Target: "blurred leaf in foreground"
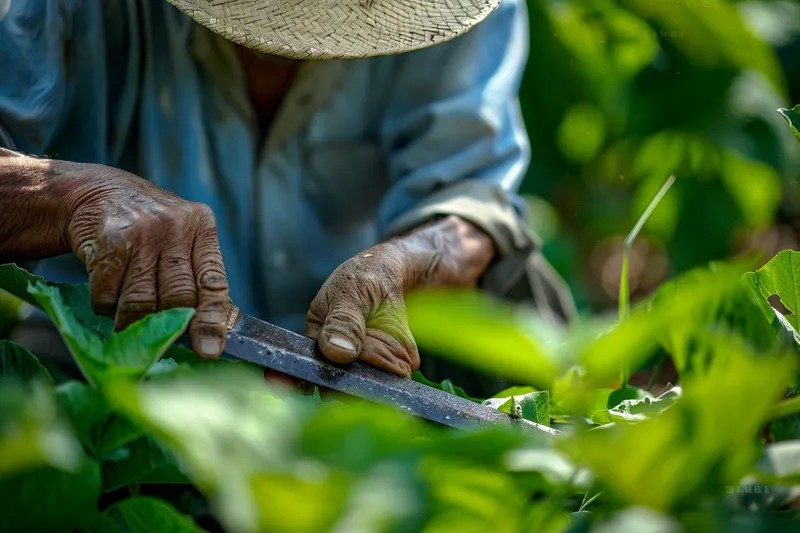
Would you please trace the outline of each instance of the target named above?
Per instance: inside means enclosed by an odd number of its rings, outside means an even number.
[[[720,335],[714,339],[713,348],[717,352],[706,368],[684,379],[682,383],[684,395],[657,417],[632,424],[610,426],[597,430],[581,432],[560,442],[560,446],[576,461],[588,466],[603,480],[606,487],[632,505],[639,505],[662,511],[674,510],[678,506],[692,502],[695,506],[700,495],[716,494],[737,483],[754,464],[758,456],[756,437],[765,416],[781,395],[785,378],[794,368],[794,361],[788,357],[759,357],[738,339]],[[686,472],[692,472],[691,478],[686,477]]]
[[[488,374],[509,379],[521,384],[530,384],[544,390],[548,389],[557,372],[557,366],[523,322],[536,318],[476,292],[450,291],[421,291],[409,295],[406,302],[412,332],[419,345],[456,362]]]

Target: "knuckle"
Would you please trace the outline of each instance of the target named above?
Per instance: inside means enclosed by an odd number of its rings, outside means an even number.
[[[166,287],[160,292],[159,297],[161,303],[160,307],[163,309],[178,308],[192,308],[196,306],[196,293],[193,284],[191,286],[185,283],[174,283]]]
[[[216,221],[215,216],[213,211],[207,204],[199,203],[192,203],[191,205],[194,213],[198,218],[204,225],[216,226]]]
[[[191,325],[191,335],[208,338],[225,338],[226,332],[224,325],[220,325],[202,322],[194,320]]]
[[[157,309],[157,301],[155,291],[145,290],[126,292],[121,295],[118,304],[120,311],[126,314],[140,315],[154,313]]]
[[[204,290],[215,292],[227,292],[228,288],[228,284],[226,276],[222,266],[221,261],[215,260],[210,260],[206,268],[204,268],[198,277],[198,286]]]

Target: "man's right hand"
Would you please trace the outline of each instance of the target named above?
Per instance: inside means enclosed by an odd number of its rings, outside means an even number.
[[[216,357],[223,351],[226,334],[226,313],[229,307],[228,286],[218,241],[214,215],[207,206],[182,199],[132,174],[105,166],[29,158],[0,149],[0,179],[9,174],[16,181],[28,179],[27,187],[38,188],[39,199],[23,198],[21,218],[26,218],[26,206],[37,214],[40,232],[61,233],[55,236],[42,236],[43,243],[40,250],[27,249],[28,255],[45,256],[56,240],[66,244],[86,264],[93,309],[97,313],[115,318],[115,329],[120,330],[149,314],[161,310],[180,307],[195,308],[196,312],[188,328],[194,352],[204,357]],[[6,217],[1,217],[0,224],[6,225]],[[48,199],[42,195],[57,195]],[[0,193],[6,189],[0,184]]]

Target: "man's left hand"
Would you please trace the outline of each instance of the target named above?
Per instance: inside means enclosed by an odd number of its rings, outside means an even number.
[[[334,362],[346,364],[358,359],[401,376],[409,377],[420,365],[419,353],[408,324],[403,296],[412,289],[423,286],[474,286],[495,255],[493,240],[475,226],[457,217],[450,216],[428,224],[408,234],[374,246],[342,264],[332,273],[311,304],[307,317],[306,335],[316,340],[324,356]]]

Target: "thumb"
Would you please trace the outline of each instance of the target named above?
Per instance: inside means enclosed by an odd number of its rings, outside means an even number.
[[[357,299],[349,297],[349,295],[340,293],[329,305],[327,314],[321,318],[323,323],[316,338],[321,351],[324,356],[335,363],[346,364],[357,359],[364,346],[366,331],[366,325],[365,314],[368,312]]]

